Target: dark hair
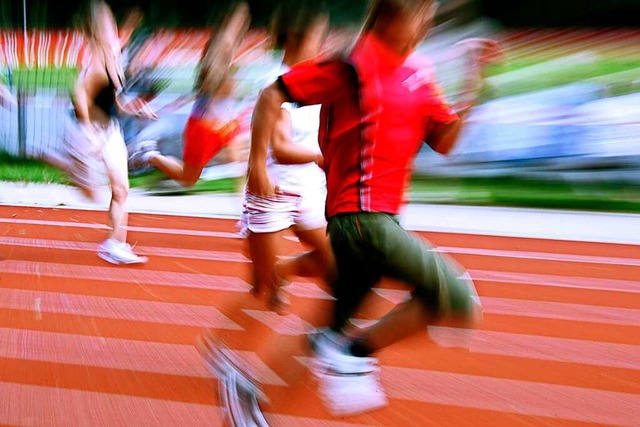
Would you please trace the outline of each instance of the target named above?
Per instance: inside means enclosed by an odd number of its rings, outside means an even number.
[[[364,32],[371,30],[377,21],[381,18],[393,17],[402,12],[417,12],[422,9],[433,4],[435,0],[370,0],[368,10],[363,27]]]
[[[323,2],[316,0],[281,0],[278,4],[275,10],[270,23],[270,32],[273,38],[274,48],[278,49],[282,49],[290,37],[303,37],[306,31],[319,16],[327,12],[326,6]]]
[[[204,47],[199,65],[195,82],[195,89],[199,92],[205,92],[211,94],[215,93],[221,85],[224,80],[229,76],[231,66],[235,52],[240,44],[241,39],[233,40],[229,45],[229,40],[225,38],[227,29],[239,16],[243,16],[246,20],[239,31],[239,37],[243,38],[248,28],[250,18],[248,5],[244,2],[237,2],[232,10],[226,14],[217,29],[211,34]]]

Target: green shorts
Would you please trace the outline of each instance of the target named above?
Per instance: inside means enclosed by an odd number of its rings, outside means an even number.
[[[394,216],[382,213],[356,213],[352,214],[341,214],[331,218],[328,226],[332,247],[337,262],[338,277],[333,290],[337,300],[334,319],[336,328],[341,328],[356,310],[369,290],[383,277],[387,277],[399,280],[412,287],[414,297],[419,298],[440,318],[456,317],[462,320],[470,319],[480,311],[480,301],[472,281],[467,273],[451,258],[434,250],[427,241],[403,229]]]

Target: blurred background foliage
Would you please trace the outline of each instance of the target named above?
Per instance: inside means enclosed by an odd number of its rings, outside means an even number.
[[[550,26],[554,27],[573,26],[637,26],[640,21],[640,0],[462,0],[439,0],[443,7],[461,7],[470,8],[475,14],[492,18],[507,27],[532,26]],[[192,26],[199,27],[211,24],[219,14],[238,0],[218,0],[210,2],[191,1],[185,4],[171,0],[110,0],[109,3],[117,15],[121,16],[130,8],[134,6],[140,7],[145,14],[145,24],[151,26],[173,27]],[[73,26],[77,23],[79,12],[87,1],[67,0],[26,0],[27,10],[27,26],[33,28],[48,28]],[[334,25],[360,21],[368,0],[326,0],[323,2],[331,15]],[[6,27],[21,27],[23,23],[23,0],[0,0],[0,25]],[[254,25],[264,27],[279,0],[247,0],[251,7]]]

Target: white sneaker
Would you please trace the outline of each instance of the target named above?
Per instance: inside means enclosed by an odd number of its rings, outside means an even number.
[[[381,408],[389,404],[379,378],[379,368],[377,359],[372,357],[359,357],[342,354],[335,355],[324,360],[327,368],[320,378],[319,391],[330,412],[336,416],[348,416]]]
[[[345,416],[373,410],[387,405],[387,398],[379,380],[379,369],[377,359],[372,357],[357,357],[350,354],[348,348],[350,341],[342,335],[325,328],[309,335],[308,340],[315,357],[312,368],[320,383],[319,391],[324,401],[331,413],[337,416]]]
[[[348,350],[349,340],[345,337],[327,328],[321,328],[311,333],[307,337],[309,346],[317,360],[331,359],[335,356],[348,354]]]
[[[269,426],[260,408],[257,395],[251,390],[246,388],[242,374],[235,370],[230,370],[223,378],[219,380],[219,393],[221,401],[221,405],[224,409],[225,415],[230,425],[234,427],[267,427]]]
[[[128,158],[128,166],[131,171],[149,166],[148,162],[151,155],[160,154],[157,144],[157,141],[151,140],[144,140],[144,141],[132,143],[129,149],[130,154]]]
[[[147,257],[140,257],[133,252],[129,244],[117,241],[111,238],[109,238],[99,245],[97,253],[99,257],[108,262],[116,265],[135,264],[147,263],[148,259]]]
[[[230,425],[234,427],[268,427],[268,424],[261,411],[259,403],[263,402],[267,403],[268,399],[262,390],[259,382],[248,374],[247,370],[243,368],[240,362],[231,358],[225,351],[224,345],[216,341],[209,333],[205,333],[199,337],[197,347],[205,361],[207,367],[218,380],[219,384],[219,394],[226,418]]]

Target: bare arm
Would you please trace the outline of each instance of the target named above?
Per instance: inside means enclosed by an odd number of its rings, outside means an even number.
[[[459,137],[463,124],[463,120],[458,119],[448,124],[439,126],[433,130],[427,141],[428,145],[437,152],[444,155],[448,154],[454,147]]]
[[[322,155],[300,146],[293,144],[291,138],[292,132],[290,115],[285,109],[281,109],[279,117],[275,125],[275,130],[271,142],[274,157],[281,164],[302,164],[314,162],[320,164],[322,163]]]
[[[482,83],[484,67],[488,64],[502,59],[504,54],[501,45],[494,41],[486,39],[475,38],[466,40],[457,44],[466,49],[467,63],[466,79],[463,85],[464,89],[461,101],[456,107],[458,113],[459,119],[448,124],[437,126],[431,133],[427,142],[436,152],[443,154],[448,154],[454,147],[459,137],[466,118],[470,111],[478,102]]]
[[[154,111],[150,107],[146,100],[142,99],[141,97],[137,97],[133,100],[126,104],[123,102],[124,100],[122,95],[119,95],[116,99],[116,104],[119,111],[125,114],[132,115],[138,117],[150,119],[157,119],[158,117]]]
[[[74,86],[73,93],[73,101],[76,117],[81,124],[86,125],[90,124],[90,116],[89,111],[92,100],[88,93],[88,92],[95,84],[96,76],[92,74],[90,68],[82,71]]]
[[[275,130],[275,124],[279,117],[281,106],[286,100],[286,96],[279,86],[277,82],[275,82],[260,92],[254,111],[252,120],[251,143],[249,158],[249,169],[247,187],[250,192],[259,196],[266,196],[274,194],[274,189],[267,173],[266,160],[267,162],[267,152],[270,140]]]
[[[17,105],[16,99],[6,86],[4,84],[0,83],[0,106],[13,106]]]

